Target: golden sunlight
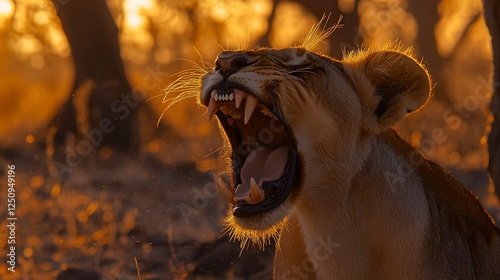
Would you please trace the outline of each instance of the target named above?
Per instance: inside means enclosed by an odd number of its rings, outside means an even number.
[[[228,16],[229,12],[227,8],[228,7],[224,5],[220,2],[215,5],[213,5],[212,10],[212,15],[215,20],[221,22],[225,20]]]
[[[20,270],[13,274],[7,270],[7,262],[0,262],[0,279],[15,279],[21,272],[26,279],[69,279],[67,271],[95,273],[99,278],[136,279],[170,277],[176,279],[207,278],[270,279],[273,268],[272,248],[285,248],[277,240],[282,232],[296,231],[295,221],[285,218],[289,205],[276,208],[261,225],[234,216],[211,178],[241,180],[242,164],[250,175],[262,171],[253,163],[241,162],[235,171],[229,169],[231,152],[220,135],[217,121],[207,122],[205,106],[198,106],[202,77],[214,71],[218,54],[225,50],[248,50],[263,47],[286,48],[296,46],[341,59],[341,50],[348,52],[371,47],[375,50],[391,41],[399,42],[403,49],[415,45],[415,59],[427,65],[433,79],[432,98],[422,110],[409,115],[396,124],[396,130],[425,156],[451,171],[471,188],[496,221],[500,222],[500,192],[489,179],[486,169],[492,112],[487,111],[493,96],[491,37],[483,18],[481,0],[182,0],[101,0],[99,9],[88,0],[0,0],[0,150],[0,161],[14,159],[16,178],[17,215],[19,220],[16,254]],[[304,85],[300,90],[314,92],[315,66],[287,68],[292,62],[267,65]],[[126,133],[133,140],[128,151],[120,148],[123,137],[106,137],[102,118],[111,118],[113,129],[130,128]],[[61,16],[66,27],[72,27],[62,15],[73,4],[82,4],[78,10],[83,19],[92,19],[90,26],[76,20],[76,28],[62,28]],[[292,94],[285,85],[262,90],[280,113],[279,104],[290,101],[273,98]],[[96,90],[84,90],[86,102],[75,102],[75,86],[83,79],[95,79]],[[113,28],[112,40],[89,41],[87,34],[97,35],[94,26]],[[245,153],[267,145],[253,138],[268,137],[260,134],[243,141]],[[89,52],[72,51],[67,38],[80,36]],[[269,74],[263,62],[238,71],[253,79],[259,65]],[[328,38],[323,36],[342,14],[341,26]],[[252,124],[259,126],[265,111],[261,103]],[[328,236],[315,240],[334,249]],[[291,145],[289,139],[281,139],[269,145]],[[100,22],[94,12],[106,12],[105,22]],[[90,52],[93,59],[101,57],[98,69],[89,59]],[[307,261],[297,272],[314,268]],[[330,19],[316,26],[325,12]],[[404,165],[401,176],[411,175]],[[312,101],[310,106],[325,107]],[[254,126],[247,134],[259,130]],[[274,157],[261,152],[263,158]],[[8,228],[3,226],[2,237]],[[109,80],[101,83],[101,76]]]
[[[441,17],[435,28],[437,47],[439,54],[444,57],[448,57],[452,53],[460,39],[470,23],[477,14],[481,13],[482,6],[480,0],[463,1],[442,0],[439,5],[438,8]]]
[[[233,1],[214,0],[199,2],[199,10],[203,17],[222,24],[222,28],[219,32],[224,35],[221,39],[227,41],[227,47],[234,47],[239,48],[252,39],[258,39],[261,35],[265,33],[268,27],[268,23],[267,19],[271,12],[272,8],[272,2],[268,0]],[[241,41],[245,41],[242,45]]]
[[[278,5],[270,39],[271,45],[281,48],[288,47],[302,41],[307,35],[311,27],[315,24],[317,20],[313,15],[309,13],[298,3],[284,2]]]
[[[122,55],[126,58],[138,64],[145,63],[149,58],[149,52],[155,43],[150,31],[151,26],[151,14],[155,7],[157,7],[157,3],[151,0],[125,0],[122,5],[123,11],[123,24],[120,36],[122,42],[124,43]]]
[[[125,16],[125,22],[126,26],[133,29],[137,29],[142,28],[147,24],[144,15],[148,11],[154,6],[151,0],[126,0],[123,5]]]
[[[12,2],[8,0],[0,0],[0,19],[10,16],[14,10],[14,6]]]
[[[126,26],[132,29],[139,29],[145,25],[145,21],[144,17],[143,17],[137,13],[129,13],[131,14],[127,14],[125,18],[125,22]]]
[[[369,46],[383,46],[389,41],[399,40],[405,45],[412,45],[417,35],[418,28],[417,23],[413,15],[407,10],[408,4],[408,0],[381,0],[377,1],[363,1],[359,3],[360,26],[360,31],[363,37],[364,43]]]
[[[11,1],[7,0],[0,0],[0,29],[3,29],[6,25],[7,27],[10,20],[10,19],[14,10],[14,7]]]
[[[153,7],[153,5],[152,0],[126,0],[125,3],[125,8],[128,10],[134,10],[149,9]]]

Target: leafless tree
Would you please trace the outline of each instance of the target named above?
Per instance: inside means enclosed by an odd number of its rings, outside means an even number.
[[[93,130],[94,145],[125,149],[131,145],[131,123],[133,119],[132,114],[134,107],[131,99],[132,89],[125,75],[124,66],[120,54],[118,35],[118,29],[107,6],[106,1],[96,0],[52,0],[71,48],[76,74],[72,91],[70,96],[52,123],[58,129],[53,143],[57,146],[63,144],[69,132],[80,136]],[[103,131],[103,119],[106,130]],[[103,134],[99,138],[97,133]]]

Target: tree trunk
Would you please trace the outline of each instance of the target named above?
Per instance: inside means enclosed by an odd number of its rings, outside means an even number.
[[[272,8],[271,13],[268,18],[268,27],[265,34],[258,39],[257,46],[260,47],[272,47],[269,41],[270,34],[272,29],[272,25],[274,21],[276,14],[276,9],[280,1],[281,0],[273,0],[272,3]]]
[[[483,0],[484,17],[492,39],[493,61],[494,70],[493,81],[493,93],[490,106],[491,112],[493,116],[493,121],[491,124],[491,130],[488,139],[488,147],[489,157],[488,170],[495,186],[496,194],[500,199],[500,3],[496,0]]]
[[[71,48],[76,74],[73,90],[71,95],[52,123],[58,128],[54,141],[55,147],[63,145],[69,133],[75,133],[81,139],[88,139],[96,149],[103,146],[125,149],[130,147],[131,141],[131,131],[130,127],[133,109],[138,106],[131,97],[132,91],[125,74],[123,63],[121,59],[117,28],[105,1],[99,0],[75,0],[67,1],[53,0],[56,9]]]
[[[434,91],[439,99],[446,99],[445,90],[446,79],[443,77],[442,70],[447,61],[437,52],[437,43],[434,29],[439,21],[438,6],[438,1],[409,1],[409,10],[415,18],[418,24],[418,33],[414,45],[418,53],[418,57],[423,57],[424,63],[432,78],[435,86]]]

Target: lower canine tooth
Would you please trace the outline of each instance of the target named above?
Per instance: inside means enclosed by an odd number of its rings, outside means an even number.
[[[253,177],[252,177],[250,181],[250,186],[251,204],[256,204],[260,202],[264,199],[265,194],[263,189],[257,184]]]
[[[240,197],[236,197],[235,200],[239,202],[240,201],[244,201],[248,204],[251,204],[251,200],[252,201],[249,195],[245,195],[247,196]]]
[[[220,191],[229,202],[233,205],[237,204],[236,203],[234,195],[235,191],[234,189],[229,186],[220,178],[219,179],[219,189]]]

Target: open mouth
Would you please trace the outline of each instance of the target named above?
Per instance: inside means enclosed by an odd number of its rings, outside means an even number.
[[[233,215],[237,217],[249,217],[270,211],[281,205],[289,195],[295,185],[297,164],[297,148],[290,130],[277,109],[265,105],[254,95],[241,89],[234,88],[230,89],[213,89],[210,95],[205,98],[204,103],[208,105],[207,118],[209,122],[216,114],[228,138],[232,148],[233,186],[219,178],[219,189],[233,206]]]

